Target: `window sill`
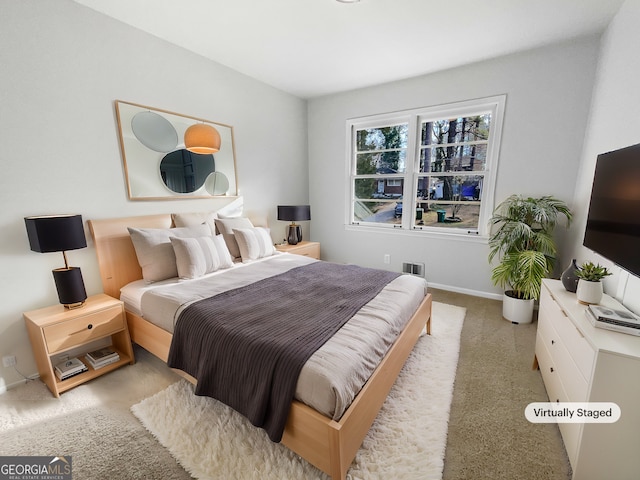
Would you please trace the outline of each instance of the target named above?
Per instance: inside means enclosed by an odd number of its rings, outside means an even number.
[[[345,224],[345,231],[362,232],[404,236],[413,237],[428,238],[444,240],[450,240],[473,243],[488,244],[489,237],[473,233],[466,233],[466,231],[461,231],[460,233],[448,231],[437,231],[433,229],[424,230],[416,229],[409,230],[397,228],[375,227],[376,226]]]

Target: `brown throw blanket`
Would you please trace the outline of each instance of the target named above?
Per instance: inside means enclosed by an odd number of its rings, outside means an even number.
[[[170,367],[181,369],[197,379],[196,394],[216,398],[246,416],[253,425],[265,429],[272,441],[279,442],[282,436],[300,371],[307,360],[363,306],[377,295],[399,273],[325,262],[316,262],[194,303],[184,310],[177,321],[167,363]]]

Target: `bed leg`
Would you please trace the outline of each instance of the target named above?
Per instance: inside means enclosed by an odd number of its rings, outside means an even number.
[[[426,334],[429,335],[431,334],[431,314],[427,320],[426,325]]]

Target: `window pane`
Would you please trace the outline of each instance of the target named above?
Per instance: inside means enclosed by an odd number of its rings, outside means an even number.
[[[400,199],[396,202],[355,201],[354,206],[354,221],[359,222],[370,222],[390,224],[401,224],[402,218],[402,200]]]
[[[407,143],[408,124],[402,124],[393,126],[356,130],[356,152],[377,150],[400,149],[406,149]]]
[[[355,199],[379,199],[381,198],[390,199],[402,198],[404,179],[400,178],[380,177],[378,178],[361,178],[355,179]]]
[[[487,144],[464,144],[445,147],[421,147],[419,172],[440,172],[463,171],[485,171],[486,163]]]
[[[422,123],[421,136],[421,145],[445,144],[465,142],[484,141],[488,140],[491,120],[491,114],[487,113],[482,115],[457,118],[444,119]]]
[[[406,149],[404,150],[396,150],[381,152],[372,152],[360,153],[356,155],[356,175],[371,174],[405,173],[406,167]]]
[[[479,201],[481,197],[484,177],[479,175],[453,175],[455,176],[421,177],[418,180],[417,199],[422,200],[457,201]]]
[[[417,214],[414,223],[415,226],[423,226],[449,228],[458,228],[468,230],[474,230],[478,228],[478,224],[480,209],[480,203],[462,204],[427,202],[418,200]]]

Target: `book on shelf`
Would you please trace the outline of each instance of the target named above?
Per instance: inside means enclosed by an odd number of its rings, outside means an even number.
[[[109,347],[104,347],[87,353],[85,356],[88,360],[98,363],[114,358],[119,358],[118,354],[112,347],[108,346]]]
[[[117,352],[115,356],[111,356],[99,361],[95,361],[91,359],[88,355],[86,356],[85,357],[87,361],[91,366],[94,370],[98,369],[110,364],[117,362],[120,358]]]
[[[61,380],[64,380],[70,377],[78,374],[88,370],[87,366],[78,358],[72,358],[57,364],[54,369],[57,377]]]

